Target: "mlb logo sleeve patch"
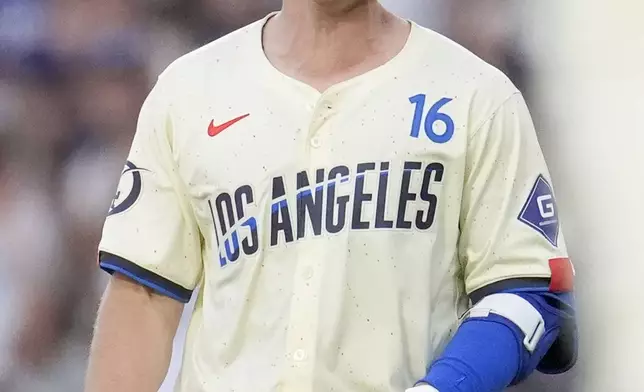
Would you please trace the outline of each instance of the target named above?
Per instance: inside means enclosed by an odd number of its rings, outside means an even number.
[[[529,196],[522,209],[518,219],[543,235],[553,246],[557,246],[559,230],[559,224],[558,213],[553,193],[552,188],[543,175],[540,174],[530,192]]]

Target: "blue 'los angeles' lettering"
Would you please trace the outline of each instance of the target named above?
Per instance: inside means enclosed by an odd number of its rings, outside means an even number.
[[[375,170],[375,163],[370,162],[368,163],[361,163],[357,165],[357,175],[356,173],[353,203],[352,220],[351,229],[355,230],[366,229],[370,228],[369,222],[362,220],[363,203],[372,201],[372,194],[366,193],[364,189],[365,181],[365,175],[370,171]]]
[[[356,164],[354,175],[347,166],[341,165],[328,169],[321,168],[311,172],[303,171],[296,174],[295,193],[289,199],[289,193],[283,176],[273,177],[272,182],[269,228],[258,227],[258,220],[248,212],[251,205],[257,210],[252,186],[243,184],[231,195],[227,192],[220,193],[209,205],[214,225],[220,265],[224,268],[227,264],[236,262],[243,256],[253,256],[261,248],[259,230],[270,230],[270,246],[277,246],[281,243],[287,244],[311,237],[336,234],[346,229],[353,231],[378,230],[428,230],[434,225],[436,213],[439,205],[440,188],[435,187],[443,182],[444,166],[440,162],[426,163],[411,161],[404,162],[399,184],[391,182],[390,162],[368,162]],[[391,202],[390,197],[397,197],[397,202]],[[353,180],[353,184],[342,185]]]
[[[444,166],[439,163],[432,163],[427,165],[424,172],[423,181],[419,195],[422,200],[428,203],[428,207],[426,211],[418,210],[416,218],[416,227],[420,230],[425,230],[430,228],[433,224],[437,207],[438,199],[437,195],[431,192],[432,183],[441,183],[443,178],[444,170]]]
[[[339,180],[342,183],[349,181],[350,172],[348,167],[344,166],[336,166],[329,171],[328,179],[327,192],[326,215],[325,220],[326,224],[325,227],[327,232],[331,234],[336,234],[343,230],[346,220],[347,206],[350,200],[350,195],[344,195],[338,196],[336,193],[336,185]]]
[[[251,216],[249,217],[246,216],[246,208],[249,204],[253,204],[254,200],[252,189],[249,185],[243,185],[235,191],[235,203],[238,219],[242,222],[240,226],[247,229],[250,233],[241,241],[241,246],[244,254],[249,255],[256,253],[259,248],[259,241],[257,227],[257,222],[256,218]]]
[[[220,193],[215,199],[214,204],[209,200],[208,201],[210,212],[214,225],[215,238],[219,262],[221,267],[225,266],[229,263],[234,263],[239,260],[242,253],[247,256],[255,254],[259,248],[259,238],[257,221],[255,217],[247,216],[246,211],[246,207],[254,201],[252,189],[249,185],[245,185],[238,188],[234,193],[234,198],[227,192]]]
[[[236,222],[234,214],[233,203],[231,196],[227,193],[221,193],[215,200],[215,208],[221,227],[220,225],[227,260],[231,262],[236,262],[240,255],[239,242],[238,234],[235,230],[231,232],[230,236],[226,236],[228,230],[232,229]]]
[[[379,178],[377,194],[376,211],[375,223],[374,227],[378,229],[391,229],[393,226],[393,220],[386,219],[386,207],[388,191],[389,167],[389,162],[381,162],[380,167]]]
[[[402,182],[400,188],[398,211],[396,222],[396,228],[401,229],[411,229],[412,225],[411,221],[406,220],[407,202],[415,201],[417,196],[416,194],[410,192],[410,185],[412,173],[421,169],[423,165],[419,162],[405,162],[404,166],[404,170],[402,178]]]
[[[273,178],[272,185],[272,195],[273,203],[271,207],[271,226],[270,230],[271,246],[278,245],[279,235],[281,231],[284,236],[285,242],[289,243],[294,241],[293,231],[289,209],[288,202],[286,198],[286,191],[283,176]]]
[[[297,220],[296,225],[297,239],[301,239],[305,237],[306,227],[306,218],[308,214],[314,236],[318,236],[322,233],[323,192],[325,175],[325,169],[318,169],[316,172],[316,185],[313,193],[308,178],[307,172],[303,171],[297,174],[296,180],[297,184],[297,201],[296,212]]]

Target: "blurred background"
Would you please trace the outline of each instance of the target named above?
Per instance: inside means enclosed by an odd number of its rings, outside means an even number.
[[[157,75],[175,58],[279,8],[280,0],[0,0],[0,392],[81,391],[93,320],[106,278],[95,268],[95,252],[102,227],[135,127],[138,110]],[[531,108],[556,187],[569,249],[577,268],[582,338],[580,365],[567,375],[553,377],[536,375],[514,391],[643,391],[637,373],[643,362],[641,274],[644,264],[636,245],[642,237],[642,174],[644,87],[644,4],[639,0],[503,1],[499,0],[383,0],[390,9],[449,36],[505,72],[523,92]],[[169,391],[177,367],[175,361],[163,391]]]

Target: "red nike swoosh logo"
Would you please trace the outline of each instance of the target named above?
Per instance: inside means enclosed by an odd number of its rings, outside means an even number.
[[[215,125],[213,119],[209,125],[208,130],[208,135],[212,137],[217,136],[217,135],[233,125],[249,116],[251,114],[247,114],[240,116],[220,125]]]

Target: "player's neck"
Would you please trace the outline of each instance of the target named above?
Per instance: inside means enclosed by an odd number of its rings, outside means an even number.
[[[270,20],[264,32],[264,42],[266,54],[276,67],[293,76],[302,76],[316,79],[348,71],[358,73],[365,72],[360,67],[374,67],[394,56],[403,46],[409,31],[408,24],[387,11],[376,1],[367,0],[358,2],[347,8],[338,8],[336,1],[327,1],[332,5],[322,5],[324,1],[285,0],[282,11]],[[315,88],[324,89],[324,81]]]
[[[314,0],[285,0],[281,11],[271,22],[276,33],[280,34],[287,44],[291,51],[301,51],[308,48],[313,49],[345,49],[349,47],[360,47],[363,41],[373,40],[378,37],[395,18],[376,1],[367,0],[359,1],[355,4],[342,6],[345,2],[341,0],[337,1],[328,0],[319,2],[331,4],[321,4]]]
[[[352,20],[364,20],[371,16],[377,17],[387,11],[375,0],[284,0],[282,9],[280,15],[286,19],[290,19],[293,22],[299,22],[300,25],[307,25],[313,30],[318,30],[324,28],[332,28],[336,25]]]

